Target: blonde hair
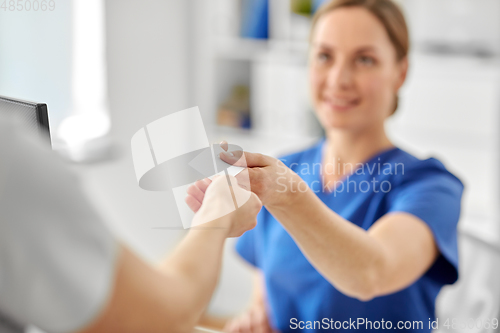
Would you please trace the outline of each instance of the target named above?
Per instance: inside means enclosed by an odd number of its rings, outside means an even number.
[[[398,5],[391,0],[331,0],[322,5],[317,11],[313,17],[310,35],[310,42],[312,38],[316,26],[320,18],[324,15],[336,9],[348,7],[360,7],[364,8],[377,17],[384,27],[387,32],[391,42],[395,48],[397,61],[400,61],[407,57],[409,51],[410,43],[407,24],[404,16]],[[393,113],[395,112],[398,106],[398,96],[396,96],[395,106]]]

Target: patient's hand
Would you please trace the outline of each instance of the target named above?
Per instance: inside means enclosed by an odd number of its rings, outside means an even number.
[[[196,212],[194,222],[208,223],[205,225],[214,227],[227,229],[227,237],[236,237],[241,236],[244,232],[253,228],[256,224],[256,218],[262,206],[261,202],[257,195],[238,186],[237,180],[233,177],[229,175],[229,179],[232,185],[232,191],[236,200],[240,203],[244,202],[236,210],[232,195],[228,191],[228,178],[224,177],[216,177],[213,181],[205,180],[199,181],[188,188],[188,195],[186,198],[186,202],[192,210]]]
[[[204,180],[199,180],[192,185],[187,189],[187,196],[185,200],[189,207],[196,213],[200,208],[203,202],[205,195],[206,190],[212,181],[208,178],[202,179]]]

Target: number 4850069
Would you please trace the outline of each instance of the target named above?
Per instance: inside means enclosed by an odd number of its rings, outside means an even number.
[[[0,6],[0,10],[13,12],[16,11],[20,12],[23,11],[54,11],[56,6],[55,0],[4,0]]]

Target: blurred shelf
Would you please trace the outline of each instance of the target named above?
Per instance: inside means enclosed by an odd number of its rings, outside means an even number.
[[[215,38],[215,56],[220,59],[239,60],[253,61],[270,54],[273,55],[279,54],[294,60],[299,57],[303,58],[307,53],[309,47],[307,41],[293,41],[266,39],[234,38],[220,38]]]
[[[485,218],[481,216],[470,215],[468,214],[463,214],[459,223],[458,228],[459,232],[477,239],[493,247],[498,250],[500,250],[500,221],[498,217]]]
[[[280,39],[257,39],[237,37],[225,37],[215,36],[213,41],[215,56],[224,59],[244,60],[251,61],[256,59],[260,56],[270,53],[278,53],[289,54],[293,57],[307,55],[309,48],[309,44],[308,40]],[[416,68],[421,70],[438,71],[445,71],[449,68],[455,70],[460,67],[460,72],[468,71],[473,75],[485,75],[498,76],[500,73],[500,55],[496,55],[489,57],[478,57],[459,54],[442,54],[429,52],[418,48],[410,52],[411,69]]]
[[[435,74],[439,75],[445,73],[451,78],[466,75],[471,79],[475,79],[498,78],[500,75],[500,56],[496,56],[487,58],[459,55],[446,55],[426,52],[421,50],[414,50],[409,54],[410,66],[410,72],[417,70],[427,74]]]
[[[269,44],[268,40],[251,39],[239,38],[215,38],[215,54],[218,58],[222,58],[236,60],[252,60],[258,55],[269,50]]]
[[[277,157],[302,150],[312,145],[320,139],[319,137],[309,136],[273,135],[275,134],[259,132],[255,130],[247,129],[241,129],[222,126],[216,126],[210,136],[212,138],[217,142],[224,140],[237,145],[244,149],[246,151],[255,152]]]
[[[431,128],[426,128],[415,126],[408,126],[399,124],[395,122],[387,124],[387,128],[391,138],[398,144],[402,144],[419,143],[420,145],[431,146],[438,144],[443,147],[452,148],[458,148],[465,150],[490,152],[497,151],[500,147],[500,135],[479,135],[465,131],[453,130],[438,130]]]

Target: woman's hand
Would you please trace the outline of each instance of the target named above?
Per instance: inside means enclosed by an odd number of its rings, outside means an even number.
[[[227,142],[223,141],[220,146],[226,151],[220,154],[220,158],[227,163],[237,166],[246,167],[246,169],[236,176],[238,182],[242,187],[252,191],[259,197],[264,205],[269,208],[283,208],[293,203],[297,193],[307,191],[309,186],[294,172],[277,159],[272,157],[260,154],[240,151],[227,151],[228,147]]]
[[[224,332],[253,332],[264,333],[279,332],[272,329],[269,318],[267,314],[264,277],[262,271],[255,269],[253,277],[254,278],[252,300],[250,308],[241,315],[227,322],[224,328]]]
[[[265,305],[261,302],[257,302],[252,305],[252,307],[244,313],[238,317],[229,321],[226,325],[223,330],[224,332],[239,333],[271,333],[276,332],[271,328],[265,307]]]

